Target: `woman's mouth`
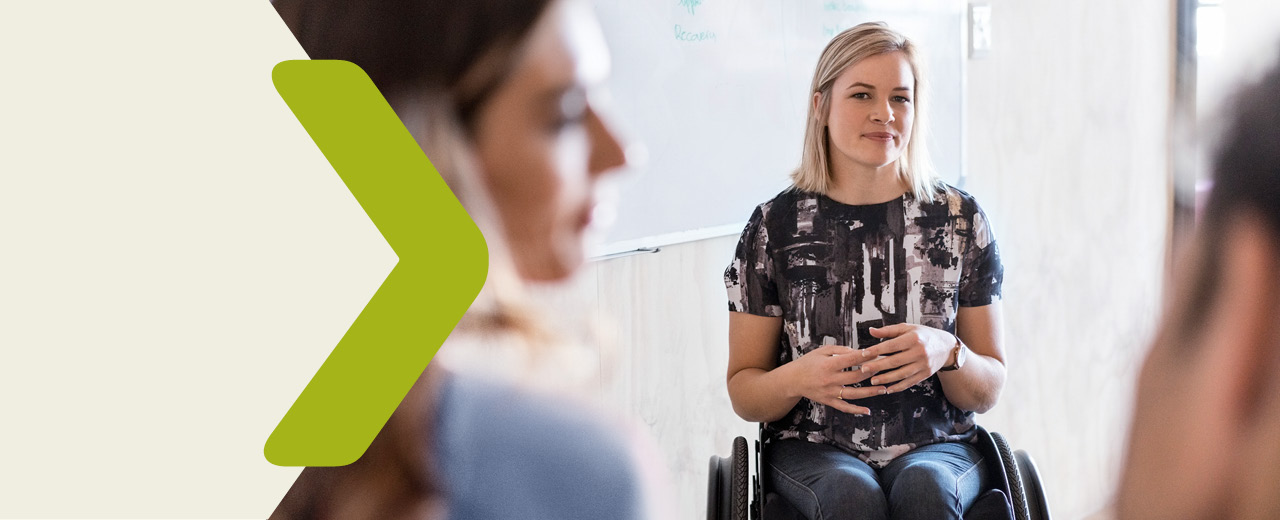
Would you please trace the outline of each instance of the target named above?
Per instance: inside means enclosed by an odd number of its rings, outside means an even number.
[[[894,140],[894,135],[889,133],[881,132],[874,132],[870,133],[862,134],[862,137],[877,141],[888,142]]]

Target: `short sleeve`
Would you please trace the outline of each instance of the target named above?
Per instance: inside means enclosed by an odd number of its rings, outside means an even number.
[[[1003,268],[995,238],[985,214],[975,206],[972,223],[972,237],[963,254],[958,298],[960,307],[975,307],[988,305],[1001,299],[1003,276]]]
[[[779,317],[783,315],[779,300],[774,265],[770,254],[768,230],[765,224],[768,204],[756,208],[741,236],[732,261],[725,271],[724,278],[728,294],[729,311],[740,312],[769,317]]]

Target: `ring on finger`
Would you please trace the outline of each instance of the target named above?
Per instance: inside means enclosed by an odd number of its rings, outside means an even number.
[[[843,385],[840,390],[838,395],[838,399],[843,400],[842,394],[843,396],[843,391],[845,388]]]

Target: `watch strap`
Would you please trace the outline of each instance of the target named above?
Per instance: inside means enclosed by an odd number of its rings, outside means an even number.
[[[962,355],[963,351],[966,347],[956,335],[956,344],[952,351],[952,363],[941,368],[940,371],[951,371],[958,370],[962,365]]]

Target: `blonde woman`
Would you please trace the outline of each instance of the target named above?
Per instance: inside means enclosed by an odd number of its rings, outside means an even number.
[[[858,25],[836,36],[821,54],[814,78],[801,164],[792,176],[793,186],[754,210],[725,275],[730,307],[729,393],[736,412],[746,420],[764,423],[767,484],[810,519],[959,519],[980,493],[986,472],[973,445],[974,415],[994,407],[1005,380],[1000,303],[1003,272],[992,230],[973,196],[940,181],[931,168],[923,137],[926,102],[919,53],[909,40],[881,23]]]

